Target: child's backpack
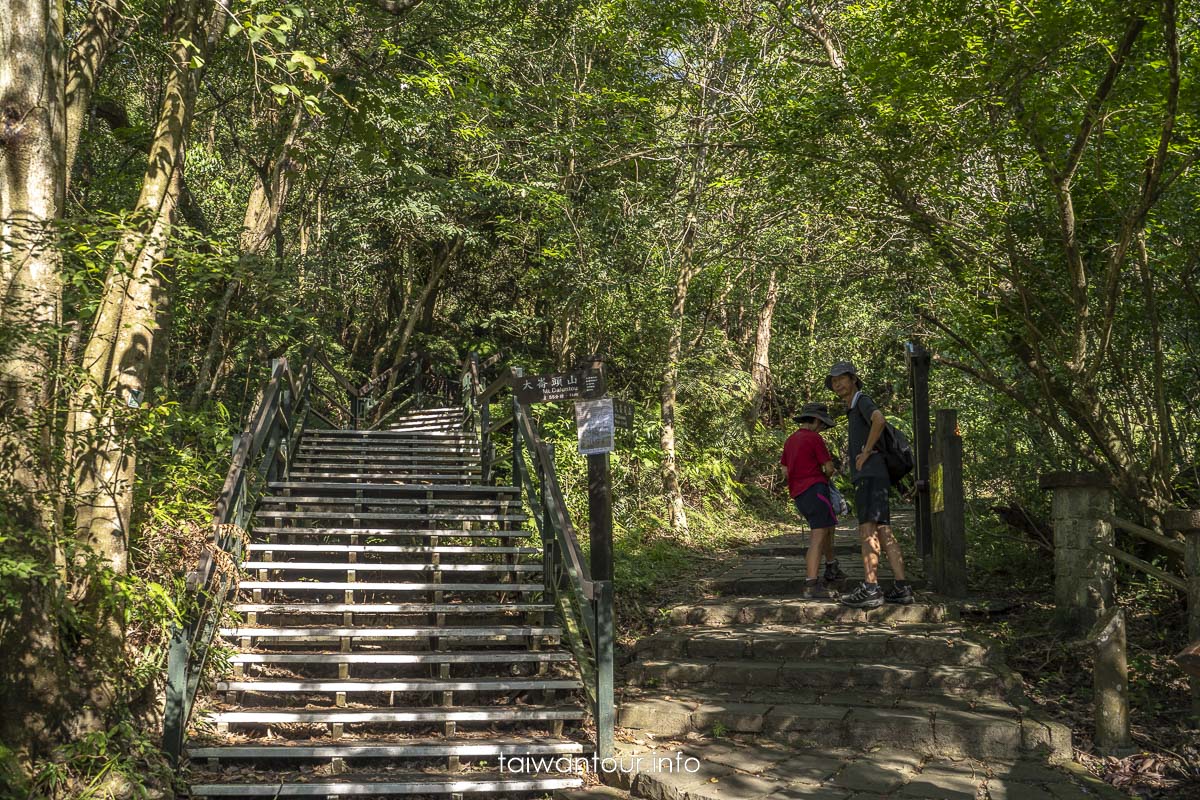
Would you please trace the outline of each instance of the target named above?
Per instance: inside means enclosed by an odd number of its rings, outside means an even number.
[[[894,486],[898,484],[915,468],[915,456],[910,443],[904,433],[885,419],[885,426],[876,447],[884,459],[890,482]],[[859,411],[860,415],[869,426],[871,422]]]

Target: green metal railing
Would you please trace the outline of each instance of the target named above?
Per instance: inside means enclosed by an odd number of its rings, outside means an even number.
[[[213,515],[213,535],[202,551],[195,568],[187,576],[182,623],[173,628],[168,651],[167,682],[164,712],[164,750],[174,760],[182,753],[188,723],[216,630],[220,625],[227,600],[236,589],[248,525],[256,505],[267,484],[287,476],[304,431],[317,419],[332,428],[355,427],[354,401],[358,393],[322,354],[310,348],[303,358],[301,370],[293,372],[286,357],[273,361],[270,377],[243,433],[235,438],[231,463]],[[343,389],[348,388],[349,405],[314,381],[313,365],[323,366]],[[329,403],[318,408],[320,399]]]
[[[531,513],[543,542],[544,594],[554,602],[564,626],[566,640],[580,667],[586,694],[597,732],[597,754],[599,758],[612,757],[615,710],[613,687],[614,649],[613,587],[611,581],[592,579],[558,482],[552,444],[545,442],[536,429],[527,409],[510,393],[516,378],[524,374],[520,368],[506,368],[489,384],[484,387],[480,373],[499,359],[495,356],[482,364],[473,352],[464,362],[461,377],[464,429],[479,435],[483,483],[494,483],[497,466],[505,466],[504,460],[496,460],[496,434],[508,427],[511,439],[510,478]],[[492,419],[492,406],[503,408],[497,419]]]

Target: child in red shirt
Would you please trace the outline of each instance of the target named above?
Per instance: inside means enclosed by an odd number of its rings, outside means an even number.
[[[818,403],[804,404],[795,420],[801,425],[786,441],[781,458],[791,496],[798,513],[805,518],[811,529],[811,541],[807,552],[805,597],[818,599],[834,597],[827,586],[841,574],[833,554],[832,539],[837,520],[831,498],[829,478],[836,472],[831,455],[820,433],[834,424],[826,405]],[[818,574],[822,552],[826,557],[826,568],[823,577]]]

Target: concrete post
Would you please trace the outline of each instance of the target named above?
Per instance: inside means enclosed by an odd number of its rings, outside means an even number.
[[[1113,579],[1115,568],[1113,558],[1099,548],[1114,546],[1114,532],[1112,524],[1113,502],[1110,482],[1106,476],[1089,472],[1061,472],[1043,475],[1040,480],[1041,488],[1053,491],[1052,514],[1055,551],[1055,604],[1061,623],[1079,633],[1086,633],[1113,604]]]
[[[1181,663],[1189,672],[1192,697],[1193,720],[1200,723],[1200,673],[1200,661],[1196,658],[1200,653],[1198,649],[1200,642],[1200,510],[1176,510],[1167,512],[1164,521],[1166,529],[1183,533],[1185,537],[1185,578],[1187,582],[1188,633],[1189,647],[1184,652],[1191,652],[1190,663]]]
[[[1128,755],[1131,747],[1125,622],[1123,610],[1113,606],[1103,613],[1090,632],[1088,640],[1094,647],[1094,705],[1095,743],[1102,753],[1120,756]]]

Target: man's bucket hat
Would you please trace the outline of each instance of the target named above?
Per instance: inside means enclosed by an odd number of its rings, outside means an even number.
[[[842,375],[849,375],[854,378],[860,389],[862,384],[854,365],[848,361],[839,361],[832,366],[825,380],[825,384],[826,388],[832,390],[832,379],[837,376]]]
[[[834,427],[834,422],[829,412],[827,405],[822,403],[806,403],[793,418],[795,422],[802,422],[808,418],[812,418],[816,419],[822,423],[828,428]]]

